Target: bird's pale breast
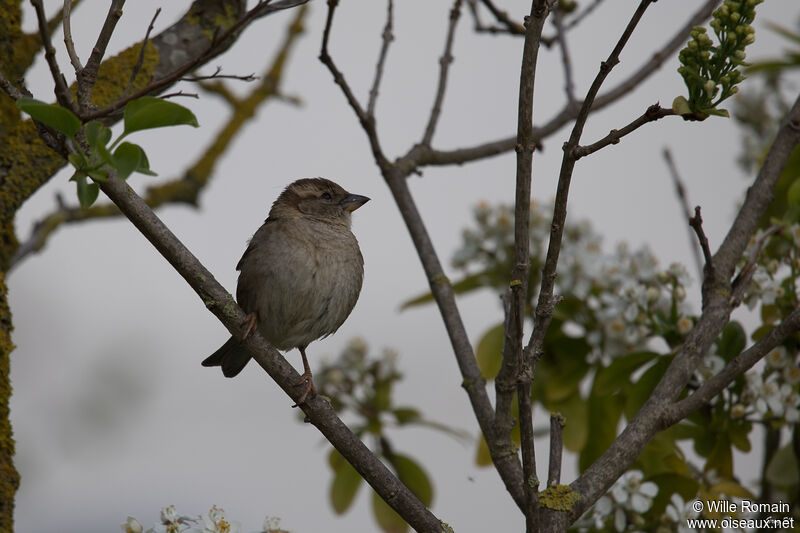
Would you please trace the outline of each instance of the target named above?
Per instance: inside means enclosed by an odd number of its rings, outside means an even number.
[[[284,350],[306,345],[337,330],[351,312],[358,298],[363,280],[363,260],[355,237],[346,225],[335,225],[306,219],[270,221],[259,229],[239,265],[240,273],[236,299],[246,312],[256,312],[260,331],[276,347]]]

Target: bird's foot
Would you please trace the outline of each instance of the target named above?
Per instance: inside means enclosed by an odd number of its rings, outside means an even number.
[[[317,390],[313,383],[312,379],[312,375],[310,371],[302,373],[300,380],[296,384],[296,386],[303,386],[305,387],[300,397],[297,401],[298,402],[291,407],[297,407],[301,404],[305,402],[310,393],[317,394]]]
[[[253,312],[248,314],[245,320],[242,325],[245,328],[242,339],[247,339],[256,327],[257,319],[256,313]]]

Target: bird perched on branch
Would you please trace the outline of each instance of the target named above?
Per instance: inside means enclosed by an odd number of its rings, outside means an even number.
[[[236,268],[240,271],[237,288],[237,302],[248,315],[245,327],[245,338],[256,328],[272,345],[281,350],[299,349],[305,370],[297,385],[305,387],[296,405],[304,402],[311,392],[316,393],[305,349],[313,341],[334,333],[351,313],[360,293],[363,277],[363,258],[357,241],[351,230],[351,213],[368,201],[367,197],[349,193],[336,183],[322,177],[296,180],[284,190],[274,203],[265,222],[254,235]],[[202,366],[221,366],[225,377],[235,377],[252,357],[233,336],[224,345],[202,362]]]

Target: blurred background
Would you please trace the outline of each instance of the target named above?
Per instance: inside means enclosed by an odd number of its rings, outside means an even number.
[[[181,514],[196,515],[217,504],[246,531],[259,530],[266,515],[280,517],[283,528],[296,532],[373,530],[367,491],[362,489],[353,511],[337,517],[328,503],[328,444],[312,427],[302,424],[291,402],[255,363],[233,381],[199,363],[229,336],[194,293],[128,221],[121,219],[72,225],[56,231],[42,252],[26,259],[8,279],[15,328],[12,358],[12,419],[22,480],[15,511],[18,532],[108,532],[133,514],[148,528],[164,506],[174,503]],[[398,403],[418,407],[427,418],[478,435],[439,313],[433,305],[400,312],[400,303],[428,289],[426,279],[401,219],[377,169],[357,120],[318,57],[327,6],[320,0],[312,0],[304,34],[292,51],[282,82],[283,93],[300,99],[302,106],[273,101],[262,107],[221,160],[197,210],[180,205],[162,208],[158,214],[229,291],[235,291],[237,261],[283,187],[298,177],[323,176],[373,200],[354,215],[353,227],[367,264],[363,291],[353,314],[335,335],[308,347],[312,369],[338,355],[353,337],[363,337],[375,354],[386,347],[398,351],[398,368],[406,377],[395,390]],[[721,241],[750,178],[735,162],[741,150],[740,132],[731,119],[714,118],[693,124],[672,117],[646,126],[617,144],[578,162],[573,181],[569,221],[589,219],[610,251],[619,241],[651,248],[663,266],[678,261],[695,273],[685,222],[661,151],[668,146],[686,183],[690,204],[703,206],[704,226],[713,250]],[[434,144],[438,149],[464,147],[512,135],[516,131],[517,97],[522,40],[475,33],[465,7],[456,35],[448,90]],[[390,158],[404,154],[421,137],[432,105],[451,2],[396,1],[394,35],[376,113],[379,135]],[[420,460],[435,483],[434,512],[458,531],[521,530],[522,519],[494,470],[474,466],[475,444],[422,428],[392,432],[395,447]],[[443,263],[447,266],[477,203],[513,203],[515,158],[511,153],[458,167],[429,167],[409,181]],[[163,130],[137,135],[159,177],[134,176],[130,181],[137,190],[178,175],[202,155],[228,113],[223,101],[201,92],[200,100],[179,99],[196,114],[202,127]],[[386,5],[372,0],[347,0],[339,6],[330,45],[331,54],[360,98],[366,99],[381,41]],[[639,2],[605,2],[569,36],[577,94],[582,97]],[[656,101],[666,106],[685,91],[675,54],[663,68],[621,102],[591,115],[583,139],[586,144],[631,121]],[[693,2],[661,2],[651,6],[605,85],[609,89],[638,69],[681,27],[696,8]],[[217,64],[228,74],[259,74],[270,62],[294,13],[290,10],[255,22],[228,52],[201,69],[209,74]],[[153,2],[129,2],[109,47],[109,56],[141,40],[156,8],[162,8],[154,34],[172,24],[190,5],[189,1]],[[560,54],[556,47],[541,50],[535,90],[534,123],[543,123],[559,111],[565,102]],[[770,0],[759,7],[755,43],[748,50],[748,60],[778,56],[785,42],[763,27],[766,20],[794,28],[800,13],[792,0]],[[533,196],[538,202],[552,199],[567,128],[548,138],[534,158]],[[17,220],[18,235],[25,239],[35,221],[56,208],[56,193],[74,203],[75,194],[66,169],[26,203]],[[460,298],[461,311],[473,343],[503,315],[495,294],[485,291]],[[87,58],[107,8],[88,1],[74,11],[72,23],[79,56]],[[42,60],[27,86],[40,100],[54,101],[48,69]],[[529,2],[510,0],[501,4],[517,20],[529,11]],[[54,38],[63,70],[69,66],[60,32]],[[245,82],[226,82],[237,95],[250,90]],[[700,308],[696,279],[688,299]],[[576,469],[568,457],[564,477],[569,482]],[[25,29],[35,29],[31,10],[25,12]],[[48,13],[56,12],[62,2],[44,1]],[[300,356],[295,350],[286,357],[299,368]]]

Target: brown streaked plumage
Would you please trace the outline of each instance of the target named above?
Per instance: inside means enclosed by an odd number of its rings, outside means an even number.
[[[255,327],[275,347],[282,350],[300,349],[305,371],[299,384],[305,387],[297,403],[303,403],[310,392],[316,393],[305,351],[311,342],[334,333],[350,314],[358,298],[363,280],[363,259],[356,239],[350,229],[352,212],[368,201],[367,197],[349,193],[336,183],[323,178],[308,178],[294,181],[276,199],[265,222],[253,236],[237,267],[240,272],[237,288],[237,302],[248,315],[246,336]],[[203,366],[221,366],[225,377],[235,377],[252,357],[233,336],[223,346],[202,362]]]

